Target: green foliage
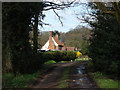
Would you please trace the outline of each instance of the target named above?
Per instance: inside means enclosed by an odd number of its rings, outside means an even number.
[[[67,61],[74,60],[76,57],[76,52],[72,51],[53,51],[49,52],[43,53],[43,56],[46,61],[51,60],[53,60],[57,62],[62,61]]]
[[[42,57],[42,54],[38,53],[40,54],[34,54],[36,55],[32,54],[31,55],[29,54],[31,56],[24,57],[20,59],[22,60],[17,61],[17,60],[13,62],[12,63],[13,67],[14,65],[14,71],[15,69],[16,73],[32,73],[38,71],[41,67],[43,63],[44,65],[45,59],[44,61],[44,57]]]
[[[106,75],[100,72],[93,72],[95,73],[90,73],[90,74],[98,85],[99,85],[100,88],[111,88],[118,89],[119,88],[120,89],[119,85],[120,81],[115,80],[111,79]]]
[[[71,67],[70,67],[66,68],[66,69],[63,73],[61,80],[59,84],[59,88],[67,88],[68,84],[67,80],[69,79],[69,72]]]
[[[88,53],[88,46],[89,46],[87,42],[88,41],[83,40],[82,42],[82,46],[81,51],[83,55],[87,55]]]
[[[71,47],[77,47],[77,48],[81,46],[81,43],[77,40],[68,40],[70,41],[66,41],[66,46]]]
[[[28,87],[30,83],[29,82],[37,78],[35,77],[40,74],[39,73],[38,71],[37,73],[29,74],[21,75],[21,74],[16,76],[15,78],[13,73],[11,73],[7,74],[9,73],[3,73],[2,78],[2,82],[3,80],[2,84],[2,88],[27,88]]]
[[[95,70],[97,70],[108,73],[116,74],[120,73],[120,66],[119,68],[120,62],[118,58],[120,58],[120,51],[119,53],[120,49],[120,42],[119,27],[117,22],[114,16],[109,14],[105,14],[100,11],[97,9],[98,10],[94,10],[92,14],[93,16],[96,20],[97,21],[88,21],[91,26],[92,28],[93,26],[92,34],[90,39],[89,54],[88,54],[91,59],[92,57],[92,61],[95,67]]]
[[[88,58],[76,58],[75,61],[77,61],[84,60],[82,61],[86,60],[85,61],[90,59]]]
[[[68,46],[72,47],[71,46],[75,47],[79,49],[83,49],[84,51],[84,52],[86,51],[84,49],[88,48],[85,46],[88,45],[87,41],[89,38],[90,33],[90,29],[83,26],[77,26],[77,27],[64,34],[61,34],[61,38],[63,39],[66,44],[66,46],[70,47]]]
[[[57,63],[53,60],[51,60],[44,63],[45,64]]]
[[[92,61],[89,61],[87,65],[87,71],[90,72],[94,72],[95,70],[95,69],[94,65]]]
[[[32,23],[31,19],[33,19],[36,12],[41,11],[43,10],[43,6],[44,6],[42,2],[38,3],[26,3],[24,2],[20,3],[18,2],[12,3],[8,2],[10,3],[3,3],[2,6],[3,7],[2,9],[3,33],[3,66],[3,70],[4,72],[9,71],[6,64],[8,63],[8,59],[10,64],[12,68],[11,72],[12,70],[15,74],[18,73],[23,73],[27,72],[31,71],[30,69],[35,67],[36,68],[39,66],[37,65],[38,66],[33,66],[32,63],[37,63],[38,61],[36,57],[38,57],[39,56],[34,54],[33,51],[29,43],[29,31],[33,30],[32,29]],[[38,63],[42,63],[42,61]],[[39,13],[42,14],[42,12]],[[28,71],[27,70],[28,68]]]
[[[15,73],[24,73],[22,74],[27,73],[33,73],[39,70],[40,70],[40,69],[44,63],[46,64],[59,62],[60,61],[67,61],[74,60],[76,57],[76,52],[71,51],[67,52],[63,51],[50,51],[52,52],[47,52],[35,54],[30,53],[32,54],[28,54],[30,55],[30,57],[26,55],[26,57],[22,58],[20,59],[22,60],[12,62],[12,65],[16,68],[13,70],[18,71]],[[16,64],[17,63],[19,64]]]

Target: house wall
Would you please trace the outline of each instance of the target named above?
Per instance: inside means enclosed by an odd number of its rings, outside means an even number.
[[[62,47],[62,51],[74,51],[75,49],[75,47]]]
[[[56,48],[57,51],[59,49],[57,45]]]
[[[74,51],[75,49],[75,47],[66,47],[66,50],[69,51]]]
[[[67,47],[62,47],[62,51],[67,51],[66,48]]]

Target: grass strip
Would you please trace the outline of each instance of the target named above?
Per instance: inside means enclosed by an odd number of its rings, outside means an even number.
[[[85,61],[83,60],[87,61],[85,60],[91,60],[88,58],[76,58],[75,61],[81,61],[79,60]]]
[[[120,81],[116,80],[115,80],[108,78],[108,75],[106,75],[100,72],[96,72],[92,73],[89,73],[89,74],[93,79],[99,86],[101,88],[110,88],[119,89],[120,90]]]
[[[50,69],[55,68],[50,65],[48,65],[44,64],[39,71],[31,74],[17,74],[16,78],[13,73],[3,73],[2,76],[2,88],[28,88],[31,83],[29,82],[36,80],[38,75],[42,75],[41,76],[45,73],[49,71]]]
[[[43,64],[47,64],[56,63],[56,61],[52,60],[50,60],[46,62]]]
[[[40,72],[35,72],[37,73],[29,74],[23,74],[25,75],[20,74],[15,77],[13,73],[8,73],[10,74],[6,73],[3,73],[2,78],[2,82],[3,80],[2,84],[2,88],[27,88],[28,87],[30,83],[28,83],[32,80],[36,79],[37,75],[39,75]]]
[[[64,70],[63,75],[59,84],[59,88],[67,88],[68,87],[68,83],[67,80],[69,79],[69,75],[70,67],[67,67],[65,71]]]

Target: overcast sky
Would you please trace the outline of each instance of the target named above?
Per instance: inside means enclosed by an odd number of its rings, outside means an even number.
[[[40,25],[39,28],[40,30],[45,31],[51,31],[58,30],[60,32],[66,32],[70,30],[70,29],[74,29],[76,26],[81,25],[88,27],[89,27],[87,24],[83,23],[81,23],[81,20],[77,19],[77,18],[76,14],[80,14],[77,16],[82,19],[82,16],[87,15],[84,13],[87,13],[87,9],[86,9],[85,5],[79,5],[79,6],[67,8],[63,10],[56,10],[56,11],[59,15],[60,17],[61,15],[61,20],[63,23],[63,27],[61,24],[58,18],[53,11],[53,10],[46,11],[42,12],[45,14],[44,22],[50,24],[49,26],[45,25],[44,24],[43,28],[40,28]]]

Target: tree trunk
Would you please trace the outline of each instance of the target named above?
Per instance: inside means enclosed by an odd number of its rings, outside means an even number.
[[[34,24],[33,37],[33,49],[35,53],[37,53],[38,43],[38,19],[39,13],[36,13],[35,16],[35,22],[34,23],[36,24]]]
[[[2,71],[4,72],[8,72],[7,73],[12,71],[12,66],[11,57],[10,46],[8,40],[6,40],[3,45],[5,46],[2,46],[2,69],[3,67]]]

